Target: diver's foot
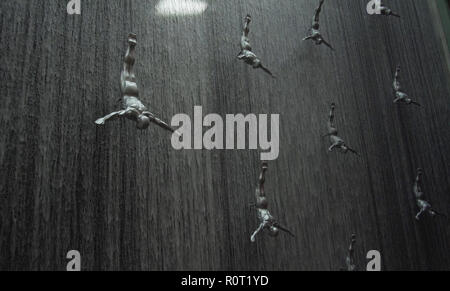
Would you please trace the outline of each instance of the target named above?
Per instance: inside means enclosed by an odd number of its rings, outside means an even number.
[[[137,42],[137,35],[133,33],[130,33],[128,37],[128,43],[132,46],[136,46]]]

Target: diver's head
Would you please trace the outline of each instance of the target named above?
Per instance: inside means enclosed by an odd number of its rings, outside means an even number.
[[[269,235],[273,237],[277,237],[279,234],[279,229],[276,227],[272,225],[272,226],[269,227]]]
[[[343,153],[347,153],[349,150],[349,149],[344,143],[341,147],[341,149]]]
[[[150,124],[150,120],[147,116],[143,115],[140,115],[137,119],[137,128],[143,130],[148,128]]]
[[[253,67],[255,68],[259,68],[263,65],[262,64],[261,60],[257,59],[255,59],[253,63]]]

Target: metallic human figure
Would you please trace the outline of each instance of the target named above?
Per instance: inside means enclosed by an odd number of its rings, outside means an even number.
[[[350,152],[355,154],[359,156],[358,152],[357,152],[348,146],[346,144],[343,139],[338,136],[338,131],[336,127],[334,125],[334,115],[335,107],[336,107],[335,103],[332,103],[329,115],[328,128],[328,134],[323,137],[330,137],[331,146],[327,149],[331,152],[335,149],[337,149],[341,152],[346,154],[346,153]]]
[[[396,97],[393,102],[396,104],[405,104],[410,105],[412,104],[420,107],[421,105],[418,103],[412,100],[407,94],[403,92],[400,83],[400,66],[398,66],[395,73],[395,76],[393,84],[393,88],[395,93],[395,97]]]
[[[257,230],[252,234],[251,238],[251,242],[256,242],[256,235],[261,231],[265,229],[268,230],[270,235],[274,237],[278,236],[280,230],[286,232],[292,236],[294,236],[291,232],[283,227],[278,223],[276,221],[269,211],[268,208],[268,202],[264,191],[265,175],[268,169],[268,163],[263,163],[261,172],[256,190],[256,203],[254,206],[256,207],[258,215],[258,219],[260,220],[260,224]]]
[[[430,216],[434,217],[437,215],[444,216],[445,218],[445,215],[439,213],[433,209],[430,203],[424,200],[424,194],[421,187],[423,172],[423,170],[419,168],[417,171],[417,174],[413,188],[413,190],[418,208],[420,209],[416,216],[416,220],[420,220],[420,218],[424,213],[428,213]]]
[[[400,17],[400,15],[395,13],[389,8],[385,6],[381,3],[380,6],[380,14],[386,16],[391,16]]]
[[[319,16],[321,12],[323,4],[324,4],[324,0],[320,0],[320,2],[319,6],[316,10],[313,19],[312,25],[310,29],[311,34],[303,39],[303,41],[308,40],[313,40],[317,46],[318,45],[324,44],[327,46],[331,49],[334,50],[334,49],[323,37],[320,32]]]
[[[276,78],[275,77],[271,71],[263,66],[261,60],[252,52],[252,48],[248,36],[250,30],[249,29],[249,25],[251,21],[251,16],[247,15],[244,21],[243,33],[241,39],[241,51],[238,55],[237,58],[252,66],[255,70],[259,68],[263,70],[267,73],[274,78]]]
[[[147,129],[151,122],[171,132],[177,132],[167,124],[153,115],[151,112],[147,111],[147,109],[139,99],[139,91],[137,86],[136,79],[133,69],[135,62],[135,49],[137,42],[136,34],[129,34],[128,39],[128,48],[124,60],[124,66],[121,75],[121,89],[123,97],[123,110],[112,113],[99,119],[95,123],[98,125],[103,125],[108,121],[116,120],[116,119],[124,117],[136,122],[137,128],[141,130]]]
[[[353,233],[350,245],[348,250],[348,254],[346,258],[346,262],[347,270],[351,272],[356,270],[356,265],[354,262],[354,247],[356,243],[356,235],[354,234]]]

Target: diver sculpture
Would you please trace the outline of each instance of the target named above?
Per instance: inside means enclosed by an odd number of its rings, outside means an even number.
[[[356,243],[356,236],[354,233],[352,236],[351,242],[349,247],[348,252],[346,259],[346,261],[347,271],[353,272],[351,271],[356,271],[356,265],[354,261],[354,247]]]
[[[312,25],[310,29],[310,35],[304,38],[303,41],[310,40],[314,41],[316,45],[319,45],[324,44],[330,48],[330,49],[334,50],[334,48],[325,40],[320,32],[320,29],[319,18],[324,2],[324,0],[320,0],[320,2],[319,6],[316,10],[313,19]]]
[[[121,73],[121,81],[120,79],[123,105],[123,110],[111,113],[95,121],[96,125],[104,125],[106,122],[118,119],[124,117],[135,122],[136,122],[136,127],[141,130],[147,129],[151,122],[166,130],[177,133],[168,124],[156,117],[150,112],[147,109],[139,99],[139,91],[137,86],[136,79],[133,69],[135,62],[135,49],[137,42],[136,34],[129,34],[128,41],[128,48],[124,60],[123,69]]]
[[[358,152],[346,145],[345,141],[341,138],[338,135],[338,131],[336,127],[334,125],[334,115],[335,107],[336,107],[335,103],[332,103],[329,115],[328,128],[328,134],[323,137],[329,137],[330,139],[331,145],[328,150],[331,152],[335,149],[337,149],[341,152],[346,154],[346,153],[350,152],[355,154],[359,156]]]
[[[433,209],[431,205],[428,201],[424,200],[424,194],[421,187],[423,172],[423,170],[419,168],[417,171],[417,175],[413,186],[413,191],[415,196],[416,202],[417,205],[420,211],[418,212],[416,216],[416,220],[420,220],[421,216],[425,213],[429,213],[428,214],[433,217],[437,215],[438,215],[446,217],[445,215],[439,213]]]
[[[420,107],[421,105],[418,103],[412,100],[407,94],[403,92],[400,83],[400,66],[398,66],[395,73],[395,79],[394,77],[393,87],[395,94],[395,98],[393,102],[396,104],[403,104],[410,105],[412,104]]]
[[[264,191],[265,175],[268,169],[268,163],[263,163],[256,190],[256,202],[255,206],[257,210],[258,217],[260,224],[256,231],[252,234],[251,238],[251,242],[256,242],[256,236],[259,232],[263,230],[267,230],[270,236],[276,237],[279,233],[279,230],[281,230],[288,233],[289,235],[294,236],[290,231],[280,225],[274,218],[271,214],[268,209],[268,202]]]
[[[249,25],[251,21],[251,16],[247,15],[244,21],[243,33],[241,39],[241,50],[237,57],[238,59],[242,60],[246,63],[251,66],[255,69],[259,68],[263,70],[267,73],[274,78],[276,77],[273,74],[270,70],[263,66],[261,60],[252,52],[252,48],[248,37],[249,33]]]

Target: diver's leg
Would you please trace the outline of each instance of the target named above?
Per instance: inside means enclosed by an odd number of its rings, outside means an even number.
[[[261,171],[260,174],[258,181],[258,187],[259,197],[265,197],[264,185],[265,183],[265,175],[268,169],[268,165],[265,161],[262,165]]]
[[[121,73],[121,86],[122,92],[125,92],[126,82],[124,81],[130,81],[135,82],[133,71],[133,69],[135,62],[135,48],[137,43],[137,39],[135,34],[129,34],[128,41],[129,45],[124,58],[123,69]]]
[[[320,2],[319,6],[315,11],[314,17],[313,20],[313,26],[318,25],[319,25],[319,17],[322,9],[323,3],[324,5],[324,0],[320,0]]]
[[[416,183],[420,183],[422,179],[423,173],[423,169],[419,168],[417,170]]]
[[[243,34],[245,37],[249,37],[248,36],[250,30],[249,29],[249,25],[251,21],[251,16],[249,15],[247,15],[244,20]]]
[[[416,199],[418,199],[422,198],[421,182],[423,174],[423,171],[420,167],[417,171],[417,173],[415,181],[413,188]]]
[[[251,51],[252,50],[249,38],[248,39],[249,31],[249,25],[251,21],[251,16],[249,15],[247,15],[244,21],[243,31],[241,39],[241,50],[247,50]]]
[[[241,38],[241,51],[239,55],[240,56],[244,56],[244,53],[243,53],[245,50],[250,51],[252,51],[251,45],[249,41],[248,37],[247,37],[243,35]]]
[[[356,235],[352,235],[352,238],[350,246],[349,246],[347,259],[346,261],[348,270],[350,270],[354,269],[355,265],[354,264],[354,247],[356,243]]]
[[[336,107],[335,103],[332,103],[329,114],[328,129],[329,134],[334,134],[336,130],[336,128],[334,126],[334,115],[335,107]]]
[[[397,66],[394,79],[393,86],[394,90],[397,92],[401,90],[400,79],[400,66]]]

